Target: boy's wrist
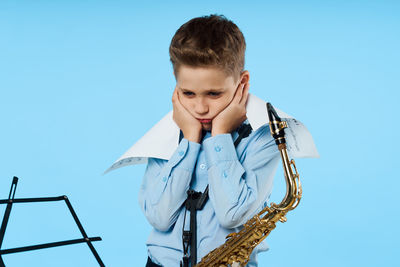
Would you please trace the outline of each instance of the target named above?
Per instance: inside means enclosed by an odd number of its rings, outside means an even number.
[[[229,133],[229,131],[221,129],[212,129],[211,134],[211,136],[213,136],[221,134],[225,134]]]
[[[187,134],[185,135],[184,133],[184,138],[185,138],[189,141],[197,143],[200,143],[201,139],[201,134],[199,133],[200,134],[193,133],[189,133],[191,134]]]

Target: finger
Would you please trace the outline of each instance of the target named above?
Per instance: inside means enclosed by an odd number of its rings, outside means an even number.
[[[234,97],[234,101],[237,103],[241,103],[240,102],[242,98],[244,86],[246,84],[242,83],[240,84],[239,85],[237,89]]]
[[[246,83],[243,90],[243,94],[242,98],[240,102],[240,104],[246,104],[247,102],[248,97],[249,93],[250,84],[248,83]]]
[[[183,107],[182,103],[180,101],[180,95],[178,90],[177,89],[176,96],[177,100],[177,104],[181,107]]]
[[[176,102],[177,96],[177,89],[175,86],[175,88],[172,95],[172,102],[174,103],[175,100]]]
[[[173,102],[176,106],[177,105],[181,106],[181,104],[179,96],[179,92],[177,88],[175,88],[173,96]]]
[[[180,111],[180,112],[184,112],[182,111],[187,109],[182,105],[182,103],[180,101],[179,94],[178,90],[176,90],[175,95],[175,100],[173,104],[175,108],[176,109]]]

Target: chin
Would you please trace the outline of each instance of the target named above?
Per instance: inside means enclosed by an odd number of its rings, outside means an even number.
[[[211,122],[210,124],[202,124],[202,129],[205,131],[211,131],[212,127],[212,126]]]

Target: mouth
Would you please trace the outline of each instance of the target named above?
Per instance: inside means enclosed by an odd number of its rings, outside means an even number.
[[[213,122],[212,121],[212,119],[198,119],[201,123],[205,123],[205,124]]]

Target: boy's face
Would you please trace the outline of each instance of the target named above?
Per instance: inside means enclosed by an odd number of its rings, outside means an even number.
[[[240,78],[236,82],[232,76],[228,76],[221,70],[215,67],[197,67],[181,66],[178,71],[178,74],[176,78],[177,84],[177,88],[179,99],[182,104],[190,114],[201,122],[203,130],[210,131],[212,128],[212,121],[221,111],[225,109],[232,100],[238,86],[243,79],[244,75],[248,81],[248,71],[243,72]]]

